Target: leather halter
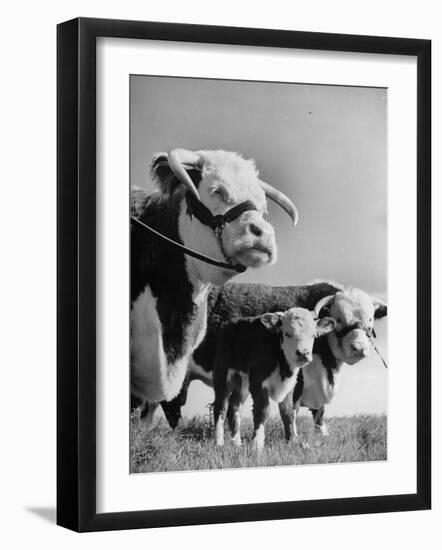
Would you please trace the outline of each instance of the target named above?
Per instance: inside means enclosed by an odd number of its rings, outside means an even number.
[[[343,328],[343,329],[334,331],[338,339],[343,339],[346,335],[354,330],[362,330],[366,334],[369,339],[376,336],[374,329],[366,328],[365,329],[363,325],[361,322],[357,322],[353,324]]]
[[[140,227],[148,231],[153,235],[159,238],[171,246],[179,250],[188,255],[211,265],[225,269],[230,269],[242,274],[247,268],[240,264],[232,264],[226,255],[222,243],[222,233],[226,224],[233,221],[246,211],[257,210],[256,206],[249,200],[243,202],[231,208],[224,215],[213,215],[211,211],[199,200],[188,192],[186,195],[187,208],[187,212],[190,218],[194,216],[203,224],[211,228],[214,232],[217,238],[221,250],[227,261],[223,262],[216,260],[189,248],[171,239],[135,217],[131,216],[131,221]]]
[[[362,323],[357,322],[340,330],[339,331],[335,329],[335,333],[339,341],[341,340],[350,332],[358,329],[364,331],[366,335],[373,347],[376,352],[380,358],[385,368],[388,368],[385,360],[381,354],[375,343],[376,333],[374,329],[368,328],[364,328]]]

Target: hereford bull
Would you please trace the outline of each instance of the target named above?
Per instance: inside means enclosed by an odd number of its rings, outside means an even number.
[[[142,407],[142,414],[148,423],[159,401],[174,399],[181,389],[187,369],[188,359],[202,340],[206,329],[207,296],[213,285],[222,285],[236,274],[248,268],[273,263],[276,259],[276,247],[273,227],[262,217],[266,210],[266,196],[280,205],[290,216],[294,225],[297,219],[297,210],[288,198],[270,185],[260,180],[254,162],[243,159],[239,154],[222,151],[191,151],[176,149],[166,154],[157,154],[152,163],[152,174],[160,190],[148,196],[143,190],[132,191],[131,211],[133,218],[131,237],[131,306],[130,319],[131,341],[131,382],[132,404]],[[194,250],[199,254],[199,258],[189,254]]]

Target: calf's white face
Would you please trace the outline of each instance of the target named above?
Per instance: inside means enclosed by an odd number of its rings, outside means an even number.
[[[386,315],[387,307],[382,301],[373,298],[366,293],[358,289],[351,289],[342,292],[338,292],[329,306],[329,313],[336,321],[336,328],[332,337],[333,343],[333,351],[338,358],[351,365],[356,363],[369,355],[370,347],[370,335],[372,334],[374,323],[374,319],[382,317]]]
[[[289,309],[285,312],[268,313],[263,315],[260,319],[262,323],[267,329],[280,334],[281,343],[281,347],[288,362],[291,366],[299,368],[303,367],[312,361],[312,355],[314,340],[317,337],[330,332],[335,328],[335,322],[333,318],[329,317],[324,317],[321,319],[315,320],[313,313],[306,309],[297,307]]]

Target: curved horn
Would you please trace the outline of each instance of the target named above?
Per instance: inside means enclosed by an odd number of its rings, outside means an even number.
[[[187,164],[193,166],[197,164],[201,161],[201,156],[192,151],[177,148],[168,152],[168,163],[172,171],[175,175],[194,196],[199,200],[200,200],[199,194],[192,180],[184,168],[183,164]]]
[[[317,319],[319,316],[320,311],[334,299],[335,295],[324,296],[321,300],[319,300],[315,306],[314,310],[314,314]]]
[[[267,197],[272,200],[276,203],[284,210],[285,210],[292,220],[293,226],[296,226],[299,217],[297,209],[290,199],[283,193],[279,191],[269,184],[261,180],[258,180],[261,187],[264,191]]]

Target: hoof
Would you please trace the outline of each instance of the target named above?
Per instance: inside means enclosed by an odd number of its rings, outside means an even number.
[[[237,436],[233,436],[231,440],[233,445],[236,447],[240,447],[242,442],[241,441],[241,437]]]
[[[261,442],[255,439],[253,440],[252,441],[252,450],[258,453],[261,453],[264,447],[264,444]]]
[[[328,437],[329,436],[329,432],[327,426],[325,425],[321,425],[323,426],[315,426],[315,431],[324,437]]]
[[[186,429],[186,423],[182,417],[181,416],[177,423],[174,429],[175,430],[182,430]]]

